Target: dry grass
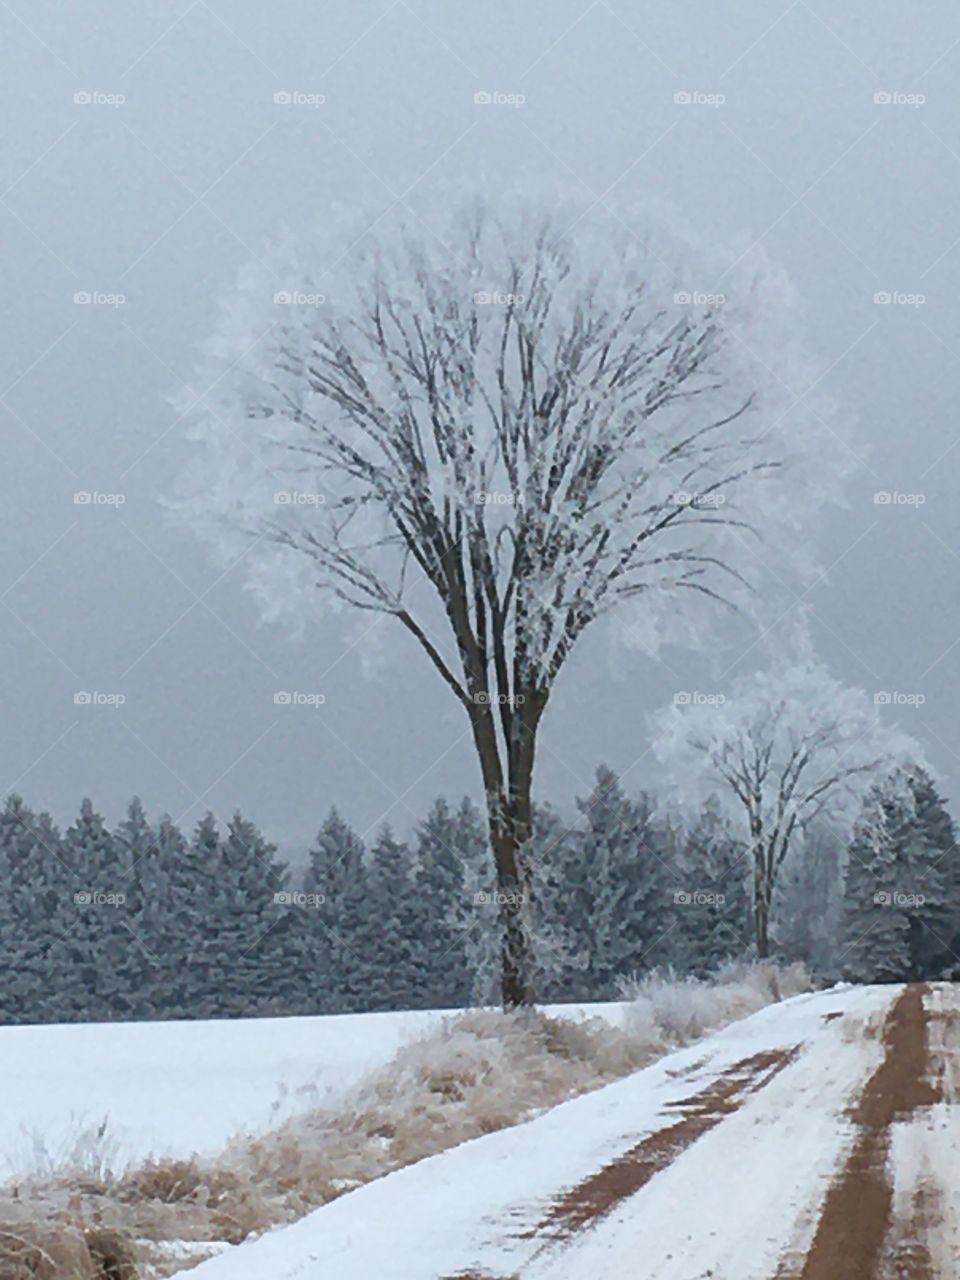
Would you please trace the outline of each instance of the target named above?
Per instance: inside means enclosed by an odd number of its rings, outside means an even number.
[[[167,1276],[208,1256],[218,1242],[234,1243],[277,1224],[292,1221],[353,1188],[480,1135],[496,1131],[635,1071],[668,1051],[795,991],[810,988],[802,972],[760,966],[727,971],[716,983],[684,981],[660,974],[635,983],[621,1027],[596,1018],[579,1020],[550,1017],[538,1011],[510,1015],[480,1010],[449,1018],[429,1035],[402,1048],[388,1065],[368,1076],[334,1107],[311,1110],[258,1137],[237,1139],[216,1157],[151,1161],[119,1173],[67,1164],[0,1189],[0,1275],[6,1280],[117,1280]]]

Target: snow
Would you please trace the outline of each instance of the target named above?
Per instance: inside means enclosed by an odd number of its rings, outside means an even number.
[[[123,1160],[163,1154],[183,1155],[217,1149],[236,1131],[264,1129],[277,1112],[291,1107],[297,1090],[306,1090],[305,1101],[331,1097],[368,1070],[386,1063],[400,1045],[432,1028],[444,1014],[434,1011],[297,1018],[0,1027],[0,1095],[5,1099],[0,1121],[0,1149],[12,1171],[29,1170],[36,1163],[38,1147],[52,1157],[70,1148],[81,1132],[98,1126],[106,1116],[108,1145]]]
[[[402,1045],[428,1032],[451,1012],[435,1010],[260,1019],[86,1024],[0,1027],[0,1149],[10,1173],[30,1172],[39,1163],[70,1151],[81,1136],[96,1130],[106,1116],[108,1123],[102,1148],[120,1164],[150,1156],[216,1152],[236,1132],[259,1132],[300,1107],[332,1101],[367,1072],[385,1064]],[[600,1015],[617,1022],[622,1005],[586,1004],[555,1007],[569,1016]]]
[[[849,1016],[873,1020],[889,1007],[899,988],[875,987],[799,996],[768,1008],[621,1081],[553,1109],[528,1123],[469,1142],[360,1188],[291,1225],[226,1251],[193,1271],[196,1280],[289,1280],[309,1274],[336,1275],[342,1280],[422,1280],[474,1270],[501,1276],[519,1272],[546,1280],[594,1280],[598,1274],[629,1274],[637,1280],[686,1280],[707,1239],[728,1267],[717,1276],[767,1275],[778,1245],[799,1236],[828,1170],[836,1164],[847,1137],[842,1111],[873,1069],[881,1052],[877,1039],[849,1033]],[[533,1259],[544,1242],[522,1236],[559,1192],[574,1185],[669,1121],[664,1106],[701,1088],[739,1060],[761,1051],[804,1043],[805,1052],[733,1116],[692,1145],[648,1186],[592,1230],[584,1233],[559,1257]],[[685,1203],[697,1206],[696,1217],[675,1212],[680,1186]],[[750,1203],[752,1232],[743,1232],[744,1202]],[[824,1015],[842,1010],[848,1016],[825,1022]],[[689,1072],[679,1086],[676,1072]]]

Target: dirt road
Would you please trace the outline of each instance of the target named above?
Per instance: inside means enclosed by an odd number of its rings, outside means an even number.
[[[563,1105],[526,1124],[471,1142],[358,1190],[292,1226],[199,1267],[196,1280],[301,1280],[326,1273],[353,1280],[633,1280],[960,1280],[960,985],[846,988],[794,999],[767,1009],[614,1085]]]

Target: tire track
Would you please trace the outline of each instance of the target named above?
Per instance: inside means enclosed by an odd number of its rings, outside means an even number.
[[[927,1034],[928,1014],[924,1004],[925,986],[913,984],[905,987],[888,1014],[883,1031],[884,1059],[868,1082],[850,1116],[860,1129],[845,1165],[827,1191],[814,1238],[800,1270],[782,1265],[777,1274],[779,1280],[838,1280],[876,1280],[881,1273],[885,1244],[890,1233],[893,1190],[886,1165],[893,1123],[939,1101],[939,1087],[930,1080]],[[915,1251],[902,1280],[936,1280],[925,1248]]]
[[[798,1056],[802,1045],[761,1052],[734,1063],[700,1092],[669,1105],[682,1113],[683,1118],[649,1135],[557,1198],[537,1225],[525,1238],[546,1237],[544,1250],[557,1242],[565,1242],[600,1221],[622,1202],[637,1192],[702,1136],[740,1108]]]

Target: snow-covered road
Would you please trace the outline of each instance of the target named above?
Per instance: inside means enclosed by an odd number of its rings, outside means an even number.
[[[624,1275],[634,1280],[880,1280],[960,1277],[958,1245],[960,1173],[950,1159],[958,1136],[956,1047],[960,1044],[960,988],[941,986],[848,988],[794,998],[767,1009],[622,1081],[554,1109],[526,1124],[479,1139],[362,1187],[286,1228],[228,1250],[191,1272],[199,1280],[288,1280],[334,1275],[344,1280],[592,1280]]]

